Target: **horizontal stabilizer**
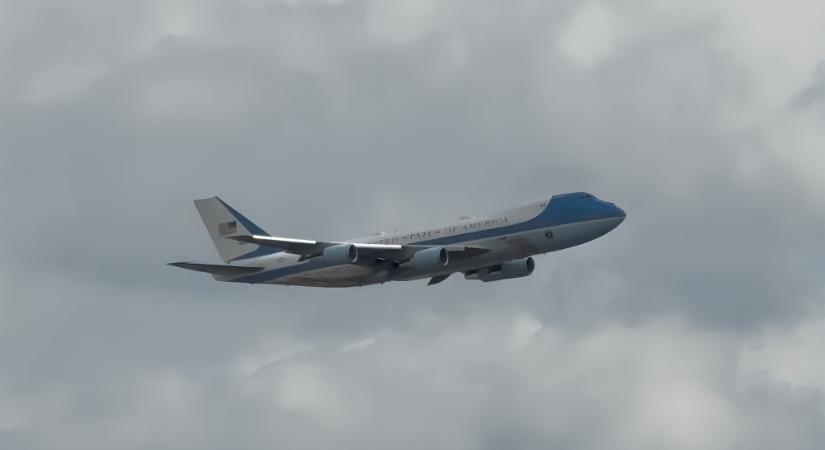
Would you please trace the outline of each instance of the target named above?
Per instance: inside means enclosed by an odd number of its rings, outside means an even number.
[[[173,263],[169,263],[169,265],[186,269],[196,271],[219,275],[242,275],[254,273],[264,269],[261,267],[238,266],[226,265],[208,264],[185,262],[177,262]]]

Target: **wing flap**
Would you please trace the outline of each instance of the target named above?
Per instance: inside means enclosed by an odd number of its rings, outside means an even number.
[[[451,274],[452,273],[447,273],[449,274],[439,275],[435,276],[430,279],[428,283],[428,286],[434,285],[442,282],[448,278]]]

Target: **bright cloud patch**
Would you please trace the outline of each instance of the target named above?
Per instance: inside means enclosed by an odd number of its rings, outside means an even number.
[[[616,30],[615,17],[607,7],[601,4],[587,4],[577,10],[563,29],[557,43],[558,50],[573,63],[581,66],[588,67],[597,65],[610,57],[614,49],[616,36]]]

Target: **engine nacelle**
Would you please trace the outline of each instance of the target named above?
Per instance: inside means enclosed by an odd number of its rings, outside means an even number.
[[[340,265],[356,263],[358,260],[358,250],[356,246],[352,244],[340,244],[325,248],[322,255],[322,259],[334,265]]]
[[[534,259],[529,257],[509,261],[502,263],[500,269],[488,268],[480,269],[475,272],[465,274],[465,279],[478,279],[484,282],[489,282],[507,279],[518,278],[527,276],[533,273],[535,266]]]
[[[442,247],[434,247],[418,251],[413,255],[412,262],[416,270],[423,272],[437,272],[448,266],[449,262],[449,255],[446,249]]]

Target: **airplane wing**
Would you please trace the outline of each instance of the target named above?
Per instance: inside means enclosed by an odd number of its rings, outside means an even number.
[[[241,242],[248,243],[277,248],[289,253],[308,256],[313,255],[320,255],[325,248],[335,245],[335,243],[298,239],[279,237],[256,235],[239,235],[235,236],[227,236],[227,238]]]
[[[413,245],[360,243],[330,242],[257,235],[226,236],[227,238],[242,242],[278,248],[288,253],[301,255],[303,259],[320,256],[327,247],[344,244],[351,244],[358,248],[359,255],[366,258],[391,260],[399,263],[410,259],[415,252],[432,247],[428,245]],[[446,246],[447,251],[462,256],[474,256],[490,250],[480,247],[456,246]]]

